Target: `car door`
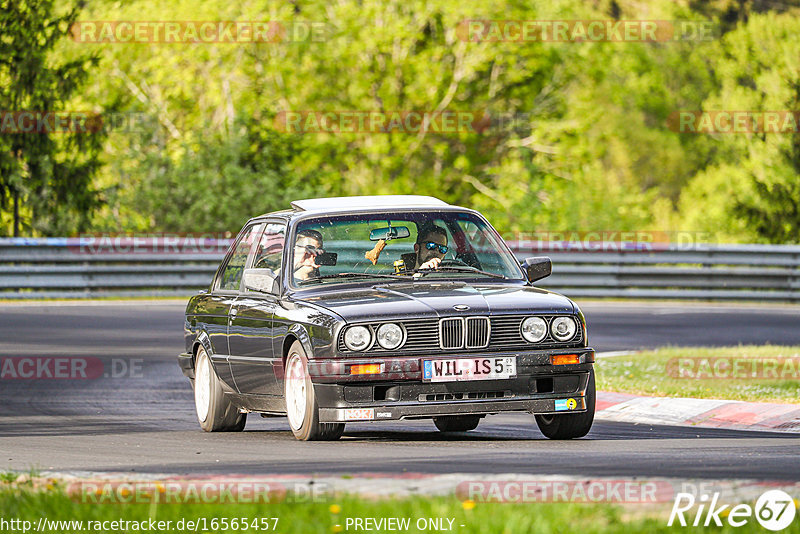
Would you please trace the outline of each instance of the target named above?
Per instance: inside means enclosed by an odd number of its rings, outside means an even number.
[[[209,355],[214,369],[218,377],[232,390],[236,390],[228,360],[228,318],[229,310],[236,297],[231,295],[219,294],[211,294],[203,295],[197,299],[194,311],[196,315],[192,318],[191,328],[204,333],[211,348]],[[202,333],[198,338],[207,346]]]
[[[274,349],[275,336],[274,315],[278,300],[278,295],[252,291],[242,287],[242,291],[230,309],[229,335],[230,363],[235,382],[241,394],[276,396],[281,394],[275,375],[275,363],[280,355],[276,355]],[[269,268],[280,277],[286,232],[286,227],[284,223],[268,221],[255,249],[250,265],[254,268]]]
[[[263,228],[264,224],[259,222],[245,227],[240,233],[234,245],[219,270],[212,285],[212,290],[207,300],[209,304],[208,313],[203,317],[204,323],[203,328],[207,332],[212,349],[211,360],[217,376],[233,390],[237,389],[233,377],[229,361],[230,356],[229,335],[229,315],[231,307],[239,295],[244,269],[253,250],[253,244]]]

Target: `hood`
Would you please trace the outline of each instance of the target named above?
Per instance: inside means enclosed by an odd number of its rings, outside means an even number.
[[[303,297],[303,301],[326,308],[339,315],[348,322],[434,318],[449,316],[464,316],[539,313],[573,313],[575,308],[567,297],[529,286],[497,284],[484,286],[444,282],[439,284],[389,284],[343,291],[326,291]],[[454,305],[469,305],[469,310],[455,310]]]

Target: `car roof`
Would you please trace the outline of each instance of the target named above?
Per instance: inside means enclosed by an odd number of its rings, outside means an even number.
[[[340,210],[344,207],[349,209],[399,207],[436,207],[449,206],[446,202],[432,196],[412,195],[377,195],[371,196],[336,197],[299,200],[290,203],[294,208],[301,211],[319,211]]]
[[[413,211],[435,209],[457,210],[473,211],[451,205],[433,196],[413,195],[377,195],[369,196],[335,197],[291,201],[292,208],[268,213],[251,218],[250,221],[266,218],[280,218],[288,220],[329,213],[333,214],[352,213],[360,213],[378,210],[392,209]]]

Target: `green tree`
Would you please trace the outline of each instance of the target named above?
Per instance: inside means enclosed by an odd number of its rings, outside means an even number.
[[[759,236],[772,243],[800,243],[800,130],[791,134],[788,146],[780,148],[785,164],[777,166],[783,171],[783,176],[773,176],[771,180],[765,181],[753,177],[753,196],[737,198],[732,208],[733,215],[742,217]],[[791,110],[800,110],[800,78],[790,83],[793,94],[786,109]]]
[[[112,136],[103,153],[104,164],[94,183],[105,202],[92,222],[102,230],[237,230],[246,216],[283,206],[297,196],[404,193],[430,194],[484,211],[501,230],[682,230],[711,232],[728,241],[766,239],[736,206],[762,206],[755,178],[772,190],[792,196],[791,179],[795,172],[786,160],[785,136],[750,137],[685,134],[670,130],[666,121],[675,111],[705,109],[781,109],[788,105],[786,80],[797,79],[798,9],[765,1],[715,0],[711,3],[621,0],[529,2],[525,1],[371,0],[279,2],[275,0],[198,3],[192,0],[134,0],[125,3],[89,2],[87,16],[91,20],[213,20],[322,22],[327,26],[324,41],[223,44],[97,44],[103,74],[85,93],[88,103],[109,98],[127,110],[143,111],[154,118],[152,130],[140,135]],[[464,20],[581,20],[610,18],[625,20],[711,19],[722,24],[722,40],[695,42],[465,42],[456,30]],[[484,112],[502,121],[478,132],[285,134],[273,122],[278,111],[426,111],[439,110]]]
[[[56,235],[85,230],[90,226],[93,212],[98,205],[99,198],[92,185],[92,177],[99,167],[98,155],[102,145],[102,130],[77,134],[51,133],[3,133],[0,137],[0,211],[10,212],[12,217],[0,217],[0,233],[11,233],[15,236],[22,234]],[[12,114],[23,111],[45,112],[80,111],[64,109],[81,86],[86,83],[91,67],[99,58],[87,55],[70,58],[53,52],[57,44],[69,34],[70,27],[78,15],[78,6],[61,13],[53,0],[0,0],[0,110]]]
[[[327,192],[321,182],[319,173],[312,171],[301,175],[295,169],[294,160],[304,154],[303,139],[264,128],[256,123],[251,122],[238,128],[234,135],[222,134],[203,139],[203,143],[187,143],[181,156],[175,161],[162,158],[158,161],[146,163],[154,171],[144,178],[135,194],[137,206],[150,217],[149,227],[171,232],[236,232],[252,216],[289,207],[290,202],[299,198],[325,196]]]
[[[694,229],[719,233],[722,239],[750,242],[793,243],[800,242],[800,219],[798,215],[798,200],[800,196],[800,133],[795,132],[751,132],[727,133],[710,136],[717,146],[711,163],[695,176],[681,193],[680,208],[682,218]],[[794,15],[770,13],[752,14],[746,23],[727,34],[709,50],[716,59],[714,64],[718,89],[703,102],[702,109],[711,112],[718,110],[762,112],[767,111],[786,111],[796,113],[800,104],[800,60],[800,18]]]

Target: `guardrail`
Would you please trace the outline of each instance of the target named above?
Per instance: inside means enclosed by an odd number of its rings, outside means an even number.
[[[800,246],[778,245],[679,245],[643,243],[599,243],[595,245],[560,242],[510,242],[510,246],[519,259],[534,256],[550,256],[553,261],[553,275],[536,285],[577,298],[634,298],[784,301],[800,303]],[[168,238],[131,238],[98,246],[96,242],[72,238],[0,238],[0,299],[85,298],[138,296],[187,296],[208,285],[219,262],[230,243],[230,239],[199,239],[178,244]],[[363,253],[354,249],[342,254]]]

